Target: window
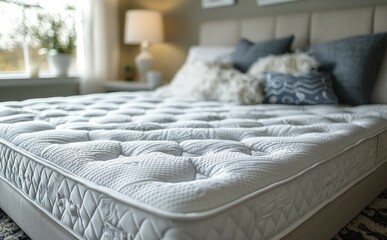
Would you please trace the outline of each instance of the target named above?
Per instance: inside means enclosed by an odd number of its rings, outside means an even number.
[[[75,7],[77,0],[62,0],[58,1],[48,0],[0,0],[0,21],[1,25],[0,30],[0,74],[26,73],[30,65],[40,65],[40,73],[48,72],[47,59],[42,53],[41,49],[49,46],[42,46],[42,40],[37,37],[36,31],[50,35],[53,34],[52,26],[43,21],[53,17],[57,20],[62,22],[65,30],[63,36],[60,36],[61,40],[66,41],[72,30],[75,37],[75,28],[77,12]],[[74,65],[70,71],[76,71],[75,63]]]

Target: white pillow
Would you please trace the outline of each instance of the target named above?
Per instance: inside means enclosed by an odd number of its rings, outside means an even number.
[[[235,49],[234,47],[211,46],[192,46],[189,51],[189,53],[186,60],[186,63],[190,64],[197,61],[208,62],[213,62],[232,63],[232,55]]]
[[[280,73],[296,75],[300,75],[308,73],[318,68],[319,64],[314,58],[305,53],[299,52],[301,53],[295,53],[280,55],[276,56],[272,55],[258,59],[249,69],[248,73],[255,76],[259,76],[265,72],[276,72]]]

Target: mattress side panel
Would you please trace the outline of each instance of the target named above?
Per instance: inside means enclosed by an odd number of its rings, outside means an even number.
[[[386,161],[387,159],[387,131],[379,135],[378,142],[378,149],[377,164],[379,164]]]

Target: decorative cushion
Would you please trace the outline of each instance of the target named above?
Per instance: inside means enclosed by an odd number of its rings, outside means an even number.
[[[242,39],[237,43],[235,51],[233,57],[234,67],[245,74],[251,66],[255,62],[260,58],[265,57],[269,55],[278,55],[283,54],[289,52],[294,37],[293,35],[288,37],[278,39],[270,40],[262,42],[254,43],[246,39]]]
[[[370,94],[386,50],[387,33],[380,33],[378,34],[359,36],[321,43],[310,47],[308,51],[320,64],[320,69],[324,71],[329,71],[335,76],[334,89],[338,96],[340,103],[345,104],[356,105],[367,104],[369,101]]]
[[[338,102],[337,98],[333,90],[331,75],[326,73],[318,72],[311,72],[307,74],[297,76],[288,74],[276,73],[266,73],[265,76],[264,99],[264,103],[279,104],[310,105],[321,104],[337,104]]]

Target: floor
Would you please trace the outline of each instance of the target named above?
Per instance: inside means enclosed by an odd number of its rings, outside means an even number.
[[[331,240],[387,240],[387,189],[382,194],[363,210],[359,215],[354,219]]]

